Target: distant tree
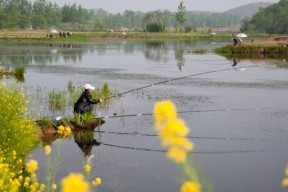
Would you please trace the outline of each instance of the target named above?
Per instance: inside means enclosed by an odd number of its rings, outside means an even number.
[[[183,1],[181,1],[178,7],[178,11],[175,16],[176,20],[176,22],[179,24],[180,30],[181,33],[183,25],[185,23],[186,19],[186,8],[187,7],[183,6]]]
[[[142,24],[144,31],[151,32],[162,32],[166,31],[168,15],[169,12],[167,11],[155,10],[157,11],[153,11],[147,12],[142,21]]]

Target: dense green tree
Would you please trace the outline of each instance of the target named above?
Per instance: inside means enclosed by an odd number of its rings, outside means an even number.
[[[151,32],[164,32],[166,29],[168,22],[168,16],[169,12],[168,11],[156,10],[157,11],[153,11],[147,12],[142,21],[142,23],[144,31]]]
[[[278,4],[274,4],[270,6],[263,9],[261,9],[248,21],[243,23],[241,27],[241,31],[255,31],[268,33],[273,34],[273,33],[277,33],[281,34],[288,33],[288,0],[280,0]]]

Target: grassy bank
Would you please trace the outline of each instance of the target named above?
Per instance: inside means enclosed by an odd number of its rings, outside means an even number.
[[[62,42],[85,42],[89,41],[112,40],[124,40],[122,39],[129,40],[202,40],[214,38],[212,39],[227,39],[232,35],[229,33],[222,33],[212,37],[208,31],[201,31],[194,33],[178,33],[174,32],[160,33],[133,32],[73,32],[73,35],[68,37],[60,37],[59,34],[53,34],[52,38],[47,37],[48,32],[45,30],[24,30],[16,31],[0,30],[0,40],[11,41],[37,41],[44,42],[49,41]]]
[[[249,44],[251,45],[242,45],[238,46],[228,45],[227,46],[215,49],[215,51],[217,54],[228,55],[251,55],[258,56],[256,55],[278,56],[276,55],[288,56],[288,48],[284,47],[284,45],[270,45],[266,44],[260,45],[253,45]]]

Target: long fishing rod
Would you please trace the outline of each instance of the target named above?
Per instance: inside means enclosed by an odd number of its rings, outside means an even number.
[[[178,80],[184,79],[190,77],[198,76],[206,74],[210,74],[213,73],[226,71],[233,70],[237,70],[244,68],[248,68],[257,67],[257,65],[250,65],[252,66],[240,67],[228,68],[217,70],[210,71],[204,72],[193,74],[172,79],[159,82],[158,82],[148,85],[134,89],[130,90],[120,93],[114,95],[104,99],[104,100],[108,100],[112,98],[126,94],[131,92],[136,91],[150,87],[161,84],[167,83]]]
[[[264,110],[275,109],[279,109],[280,107],[265,107],[261,108],[234,108],[218,109],[214,109],[196,110],[180,111],[176,112],[179,114],[192,113],[196,113],[213,112],[222,112],[239,111],[255,111]],[[155,114],[153,113],[139,113],[135,114],[117,115],[115,112],[113,116],[108,116],[96,117],[99,118],[105,119],[114,118],[131,117],[146,116],[150,116]]]

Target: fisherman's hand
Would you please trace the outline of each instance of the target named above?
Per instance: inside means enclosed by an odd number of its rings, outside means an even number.
[[[100,99],[99,100],[100,103],[104,101],[102,98]]]

